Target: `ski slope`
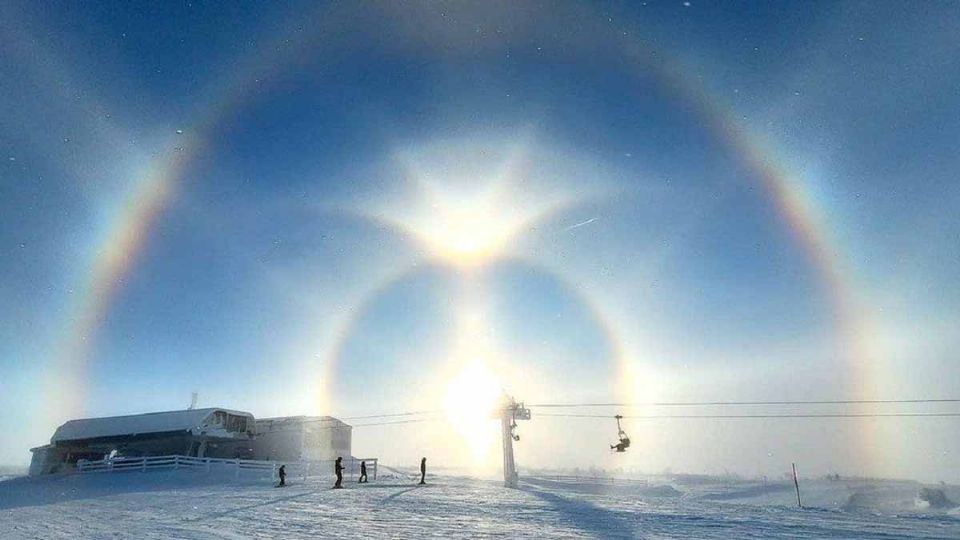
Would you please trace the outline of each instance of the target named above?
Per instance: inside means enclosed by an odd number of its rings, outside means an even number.
[[[239,482],[182,470],[11,479],[0,483],[0,537],[7,539],[88,538],[188,539],[235,538],[579,538],[960,538],[960,516],[955,509],[933,508],[916,499],[919,483],[883,481],[811,481],[805,489],[807,509],[796,509],[792,485],[702,477],[651,478],[646,481],[593,481],[541,475],[522,477],[520,489],[510,490],[493,481],[453,476],[431,477],[427,486],[417,487],[411,474],[388,474],[363,487],[349,482],[344,490],[331,490],[327,479],[312,478],[278,490],[267,480]],[[948,497],[956,501],[957,488],[946,488]]]

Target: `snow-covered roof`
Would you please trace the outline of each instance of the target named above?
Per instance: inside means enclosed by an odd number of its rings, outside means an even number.
[[[186,431],[201,427],[212,414],[219,411],[234,415],[245,416],[253,420],[253,415],[249,413],[218,408],[205,408],[110,417],[70,420],[59,427],[51,439],[51,443],[63,441],[151,433]]]

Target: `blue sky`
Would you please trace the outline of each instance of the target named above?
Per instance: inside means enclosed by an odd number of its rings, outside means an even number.
[[[255,415],[321,413],[352,415],[433,407],[465,356],[489,363],[507,389],[530,400],[707,400],[955,397],[958,307],[960,126],[960,9],[950,3],[748,3],[652,2],[399,5],[7,2],[0,10],[0,156],[0,395],[3,462],[20,463],[66,418],[182,407],[196,389],[203,403],[251,410]],[[829,425],[838,434],[811,457],[815,469],[946,479],[960,429],[954,419],[887,422],[876,431],[889,448],[868,465],[856,449],[867,444],[854,421]],[[628,464],[645,469],[754,471],[755,456],[788,453],[825,426],[811,421],[776,430],[746,423],[713,426],[725,451],[710,455],[697,443],[704,426],[673,424],[642,428],[648,446]],[[88,340],[89,359],[74,373],[61,345],[94,292],[84,288],[113,237],[133,223],[122,218],[151,170],[169,171],[170,155],[185,155],[185,167],[163,177],[171,193],[146,224]],[[837,295],[784,210],[765,188],[744,147],[772,166],[802,207],[851,299],[870,354],[869,381],[849,363],[850,347],[837,332]],[[554,454],[558,430],[547,422],[528,428],[551,445],[531,443],[520,457],[554,464],[614,464],[586,441],[609,438],[609,427],[575,422],[563,428],[584,435]],[[430,442],[404,446],[407,431],[362,435],[364,452],[402,459]],[[61,405],[45,381],[88,390],[82,402]]]

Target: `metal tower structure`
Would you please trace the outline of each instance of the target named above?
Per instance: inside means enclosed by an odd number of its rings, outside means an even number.
[[[512,396],[503,395],[503,406],[499,409],[502,432],[503,456],[503,471],[505,487],[516,488],[518,484],[518,476],[515,463],[513,448],[513,442],[521,439],[515,432],[517,425],[516,420],[529,420],[531,416],[530,410],[521,402],[516,402]]]

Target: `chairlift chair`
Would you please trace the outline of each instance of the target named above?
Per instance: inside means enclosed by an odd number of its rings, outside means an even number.
[[[623,453],[630,445],[630,440],[626,433],[622,428],[621,423],[622,415],[616,415],[615,418],[617,422],[619,443],[610,446],[612,450],[618,453]]]

